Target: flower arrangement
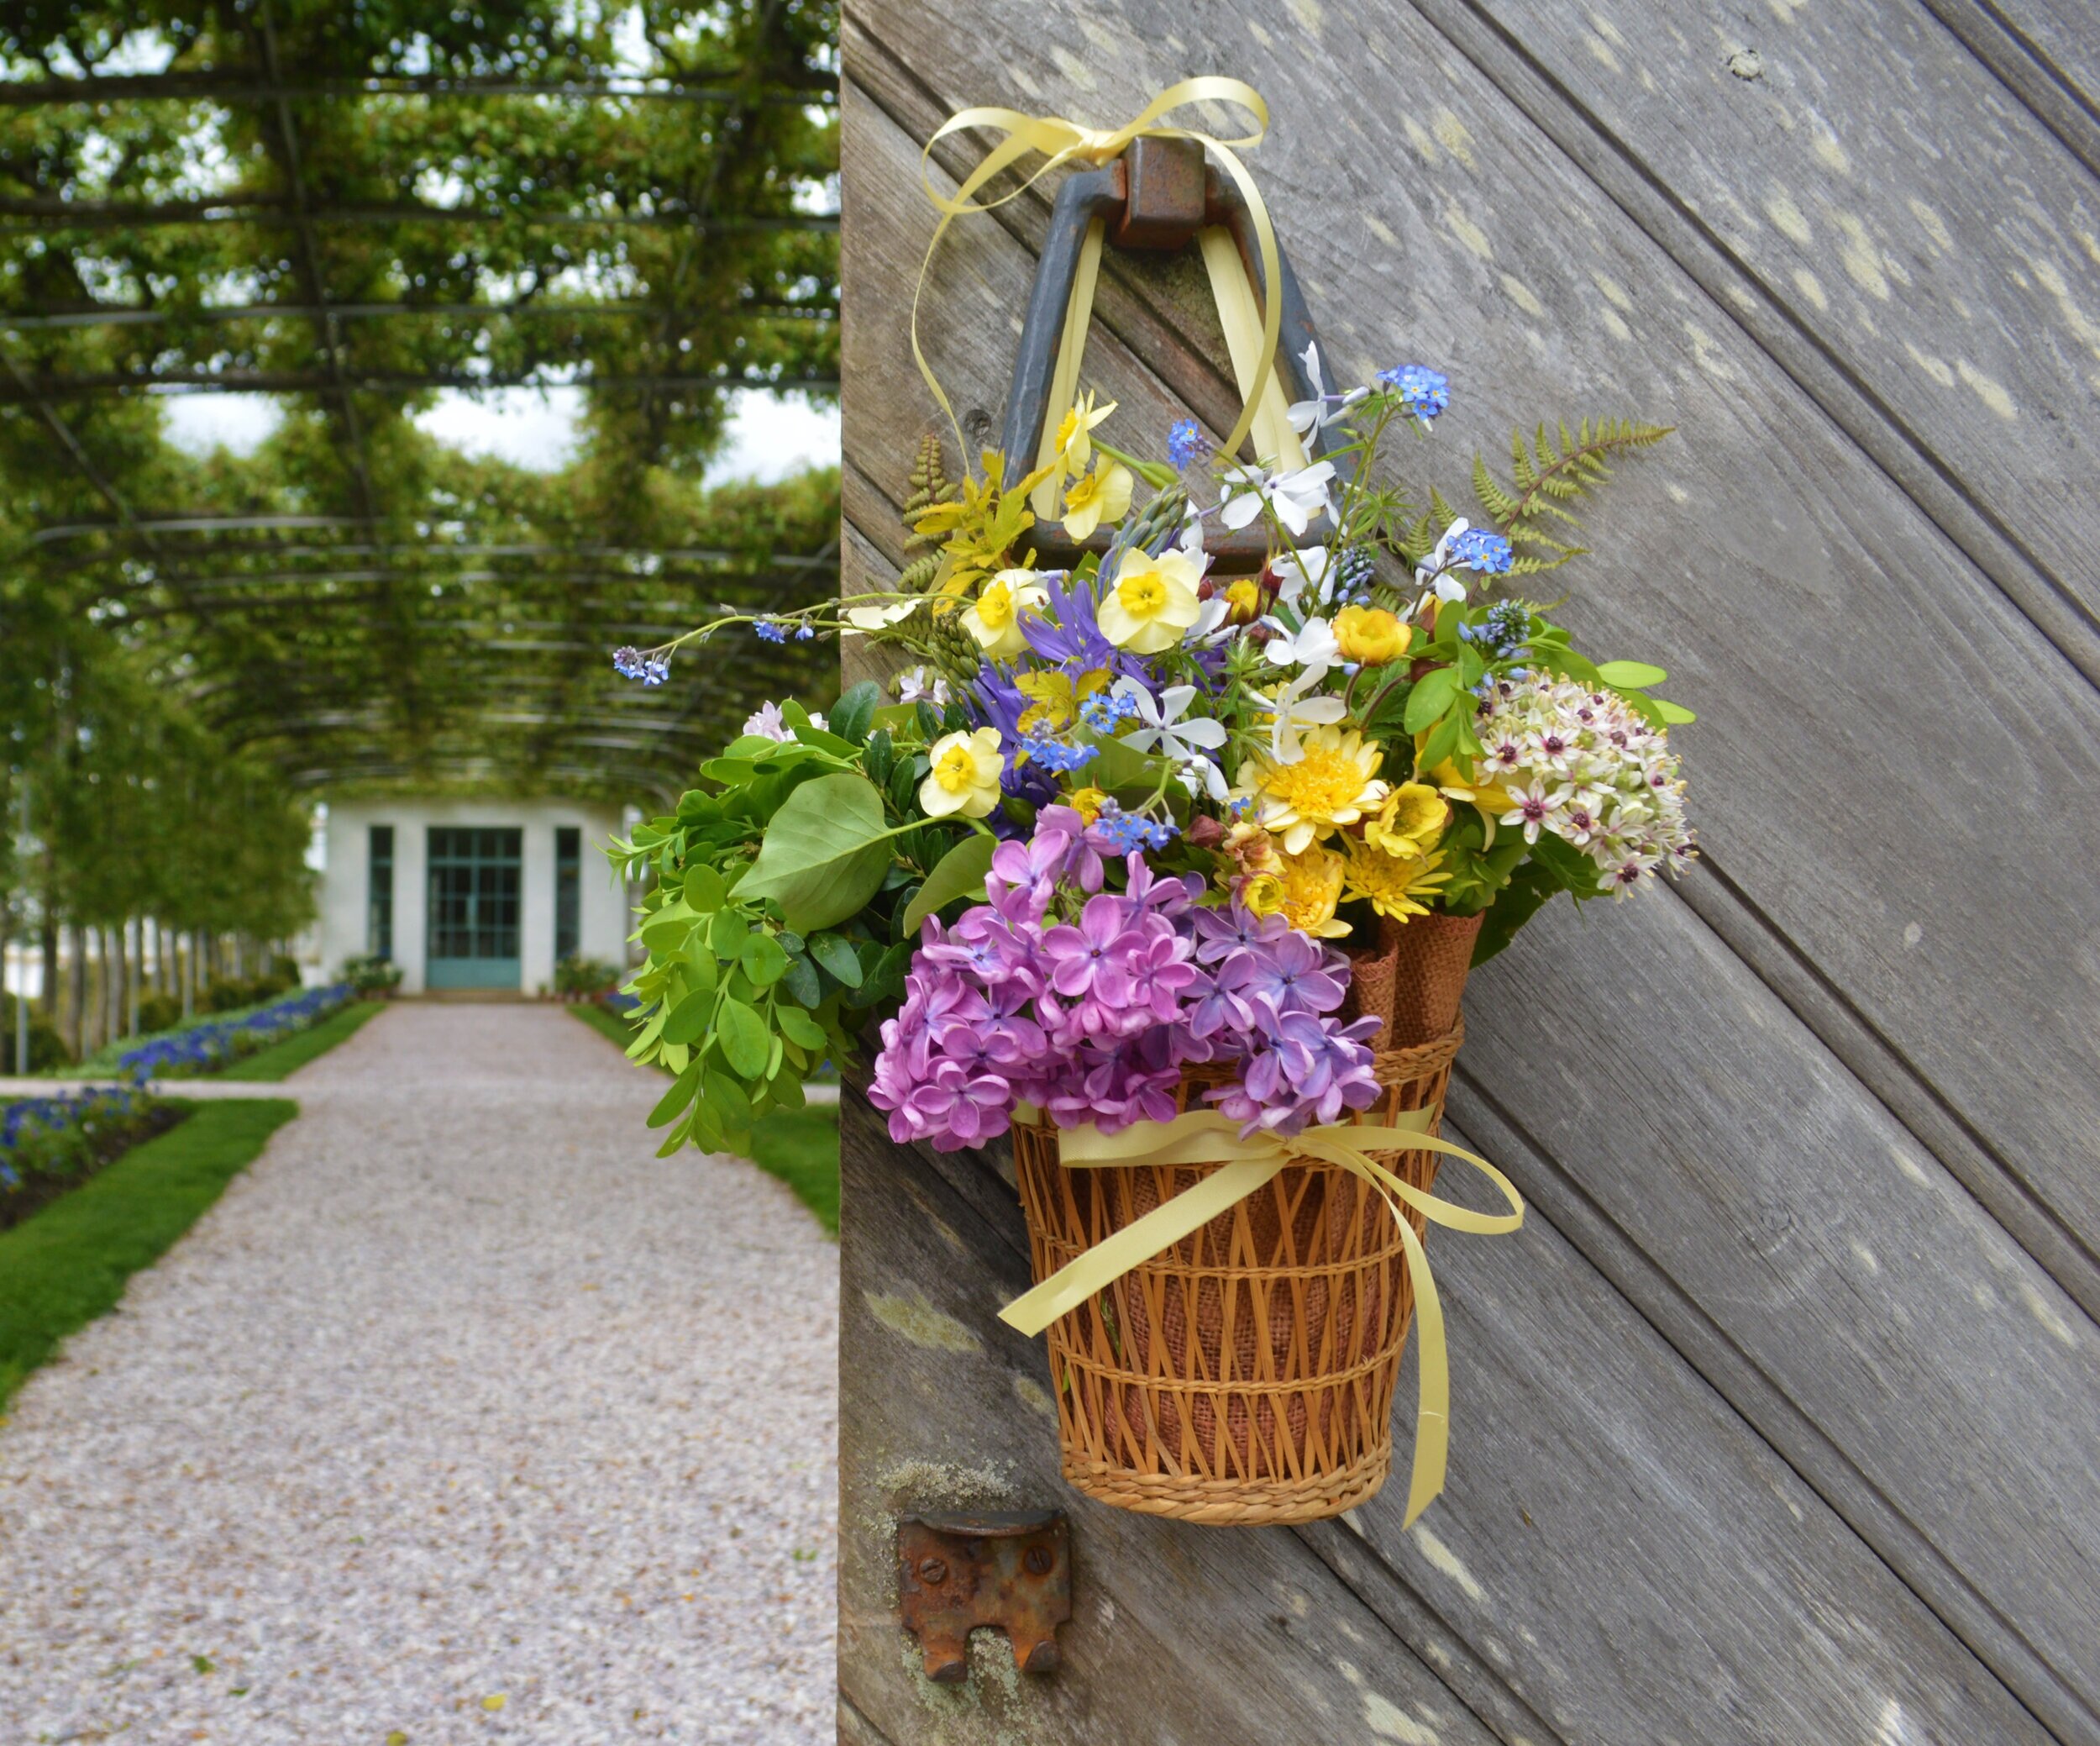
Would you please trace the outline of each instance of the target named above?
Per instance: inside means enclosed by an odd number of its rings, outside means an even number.
[[[744,628],[772,639],[837,634],[898,650],[905,660],[889,691],[858,685],[825,718],[790,700],[762,707],[677,809],[614,848],[625,870],[658,876],[641,919],[637,1058],[660,1059],[680,1075],[658,1113],[675,1143],[731,1141],[822,1055],[848,1054],[854,1016],[895,1000],[870,1090],[897,1138],[954,1147],[995,1138],[1024,1106],[1113,1128],[1171,1114],[1183,1069],[1230,1064],[1236,1076],[1207,1095],[1247,1127],[1289,1132],[1369,1106],[1372,1021],[1346,1012],[1352,966],[1422,917],[1478,926],[1473,962],[1490,958],[1552,896],[1623,897],[1693,856],[1670,728],[1692,714],[1651,692],[1665,673],[1639,660],[1590,660],[1525,585],[1578,555],[1572,504],[1664,430],[1618,420],[1515,438],[1508,482],[1475,460],[1476,525],[1431,490],[1424,511],[1382,476],[1383,446],[1403,427],[1427,436],[1452,400],[1442,373],[1412,364],[1290,408],[1293,428],[1326,444],[1319,460],[1280,470],[1217,455],[1192,420],[1175,423],[1158,460],[1112,447],[1102,427],[1117,409],[1086,395],[1068,410],[1047,463],[1016,478],[990,452],[977,478],[951,480],[937,440],[921,444],[906,513],[917,555],[896,590],[774,616],[722,618],[658,649],[618,651],[618,670],[661,684],[678,648]],[[1062,571],[1037,568],[1032,535],[1045,492],[1074,540],[1112,529],[1105,550]],[[1261,523],[1269,534],[1267,561],[1243,576],[1212,574],[1205,534]]]

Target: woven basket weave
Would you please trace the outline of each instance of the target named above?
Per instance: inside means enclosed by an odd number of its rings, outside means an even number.
[[[1313,1160],[1285,1167],[1261,1189],[1058,1320],[1047,1333],[1066,1480],[1095,1499],[1136,1511],[1220,1526],[1292,1522],[1336,1515],[1375,1494],[1391,1466],[1393,1401],[1413,1302],[1400,1241],[1387,1204],[1368,1184],[1330,1165]],[[1064,1168],[1054,1127],[1025,1123],[1012,1133],[1015,1162],[1037,1281],[1207,1175],[1215,1165]],[[1377,1056],[1385,1099],[1365,1120],[1431,1107],[1435,1134],[1462,1021],[1433,1042]],[[1416,1151],[1380,1158],[1402,1180],[1426,1190],[1434,1183],[1438,1154]],[[1198,1100],[1207,1082],[1193,1075],[1182,1089],[1184,1102]],[[1419,1236],[1425,1222],[1410,1209],[1407,1214]]]

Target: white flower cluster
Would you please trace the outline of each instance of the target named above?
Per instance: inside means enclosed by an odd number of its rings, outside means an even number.
[[[1599,887],[1622,896],[1666,865],[1673,870],[1694,853],[1684,813],[1678,758],[1668,749],[1667,734],[1635,713],[1617,694],[1541,675],[1525,681],[1502,681],[1475,727],[1483,749],[1478,779],[1501,788],[1509,803],[1499,821],[1535,843],[1543,830],[1588,853],[1599,870]]]

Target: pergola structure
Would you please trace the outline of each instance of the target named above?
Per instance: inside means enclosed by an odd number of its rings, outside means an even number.
[[[26,589],[137,653],[209,729],[303,787],[559,787],[622,798],[669,795],[758,696],[821,682],[803,650],[753,642],[684,660],[666,687],[643,691],[612,673],[612,646],[659,642],[722,607],[794,604],[836,589],[836,476],[706,492],[697,484],[735,390],[832,393],[837,376],[835,8],[804,0],[606,6],[501,0],[470,8],[332,5],[323,0],[148,0],[13,8],[0,31],[0,550],[10,552],[0,589]],[[413,422],[440,392],[538,385],[582,390],[576,458],[551,475],[460,455]],[[166,397],[229,393],[276,396],[283,420],[252,456],[185,455],[160,435]]]

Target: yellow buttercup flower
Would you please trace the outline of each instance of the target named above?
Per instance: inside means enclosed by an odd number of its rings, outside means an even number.
[[[1228,624],[1251,624],[1262,615],[1262,585],[1249,576],[1243,576],[1225,591],[1225,622]]]
[[[1452,876],[1441,869],[1441,854],[1418,859],[1399,859],[1367,844],[1346,837],[1341,879],[1346,897],[1368,900],[1380,916],[1403,922],[1412,916],[1429,913],[1427,900],[1433,900]]]
[[[1315,937],[1340,938],[1351,933],[1350,924],[1336,918],[1335,911],[1343,890],[1345,864],[1343,856],[1315,844],[1301,853],[1286,855],[1278,876],[1282,888],[1280,911],[1294,928]]]
[[[1084,472],[1094,453],[1094,442],[1086,434],[1116,409],[1115,401],[1098,408],[1094,403],[1094,391],[1089,388],[1084,399],[1074,402],[1058,424],[1058,464],[1069,477]]]
[[[1134,550],[1124,556],[1114,586],[1107,591],[1097,611],[1098,626],[1111,644],[1139,654],[1157,654],[1178,645],[1184,632],[1196,621],[1200,607],[1197,590],[1202,577],[1195,560],[1178,549],[1172,549],[1155,558]]]
[[[919,790],[920,804],[930,818],[988,816],[999,802],[1004,760],[1000,750],[999,730],[988,727],[974,731],[953,733],[938,741],[929,749],[930,769]]]
[[[1032,735],[1067,731],[1078,718],[1078,706],[1085,698],[1107,687],[1112,676],[1105,669],[1099,669],[1082,674],[1076,681],[1059,671],[1047,670],[1018,674],[1014,680],[1016,688],[1032,701],[1017,720],[1022,733]]]
[[[1286,891],[1282,877],[1277,874],[1263,873],[1252,876],[1242,881],[1238,895],[1240,902],[1254,915],[1260,917],[1279,912],[1284,907]]]
[[[1088,786],[1074,791],[1067,798],[1068,803],[1077,811],[1086,823],[1090,824],[1099,817],[1108,798],[1106,792],[1098,787]]]
[[[1238,795],[1253,798],[1257,803],[1257,822],[1263,828],[1280,836],[1287,855],[1299,855],[1318,837],[1359,821],[1386,800],[1389,786],[1378,776],[1383,751],[1356,730],[1320,724],[1300,734],[1299,759],[1287,764],[1260,754],[1241,768]]]
[[[1119,464],[1105,464],[1073,481],[1065,494],[1064,527],[1068,536],[1077,542],[1089,539],[1104,520],[1112,523],[1121,519],[1131,507],[1135,481],[1129,469]]]
[[[1341,609],[1333,618],[1331,628],[1342,659],[1368,665],[1388,665],[1404,654],[1411,642],[1412,630],[1389,610],[1353,605]]]
[[[1433,786],[1414,781],[1395,786],[1378,811],[1365,818],[1363,840],[1371,847],[1396,859],[1410,860],[1425,856],[1445,828],[1450,816],[1450,805]]]
[[[1026,645],[1021,626],[1021,613],[1026,611],[1040,611],[1048,599],[1045,588],[1034,580],[1034,572],[1023,569],[1004,570],[983,586],[975,602],[962,613],[960,621],[985,655],[992,659],[1009,659],[1021,653]]]

